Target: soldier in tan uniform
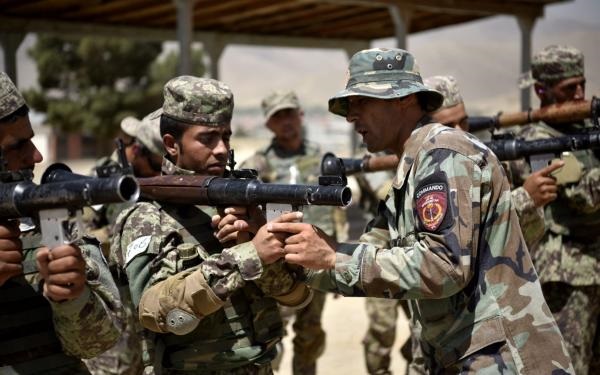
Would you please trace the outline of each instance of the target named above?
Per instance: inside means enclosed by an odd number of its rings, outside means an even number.
[[[421,327],[420,340],[426,370],[433,374],[464,373],[519,373],[524,374],[573,373],[572,365],[559,330],[544,300],[538,278],[527,249],[512,202],[509,184],[498,160],[484,144],[469,134],[431,121],[428,113],[438,109],[444,100],[442,94],[423,86],[413,55],[401,49],[371,49],[358,52],[350,59],[348,86],[329,101],[330,112],[346,117],[362,137],[370,152],[393,151],[400,160],[391,190],[364,234],[357,244],[339,243],[309,223],[269,223],[268,228],[273,233],[287,232],[292,235],[285,240],[285,261],[321,271],[309,272],[307,282],[315,288],[353,296],[366,296],[409,300],[413,322]]]
[[[118,218],[111,247],[127,276],[133,302],[137,309],[140,322],[145,329],[144,354],[145,371],[166,374],[270,374],[276,345],[281,339],[283,332],[277,304],[300,308],[310,301],[311,292],[287,265],[270,254],[267,249],[282,255],[282,237],[269,234],[263,226],[264,219],[256,208],[228,207],[219,215],[214,207],[175,204],[154,201],[137,203],[133,208],[123,211]],[[233,102],[233,96],[228,86],[217,80],[182,75],[171,80],[164,86],[164,101],[160,124],[166,155],[163,161],[163,175],[191,175],[196,174],[223,176],[228,158]],[[237,244],[239,231],[250,233],[253,240]]]
[[[544,294],[564,337],[578,374],[596,374],[600,370],[598,366],[600,331],[598,323],[600,318],[600,240],[599,236],[600,222],[600,160],[597,153],[591,150],[581,150],[562,155],[567,164],[556,176],[559,183],[558,198],[545,208],[547,230],[539,245],[532,249],[532,256],[542,282]],[[531,81],[524,83],[533,85],[541,107],[571,101],[583,100],[585,96],[584,58],[582,52],[570,46],[551,45],[534,55],[532,62]],[[514,129],[517,136],[530,140],[558,137],[590,130],[594,126],[588,121],[548,124],[541,122]],[[517,186],[530,174],[530,167],[521,160],[509,164]]]
[[[265,149],[258,151],[250,158],[243,163],[241,167],[256,169],[261,180],[268,183],[309,184],[318,184],[322,155],[319,145],[304,138],[303,112],[296,94],[291,91],[278,91],[270,94],[263,99],[261,104],[267,128],[274,134],[272,141]],[[293,327],[295,334],[293,341],[294,351],[292,366],[294,375],[316,374],[316,361],[325,349],[325,332],[322,327],[321,319],[326,297],[325,292],[315,291],[312,301],[304,308],[294,311],[285,307],[281,308],[282,316],[286,325],[291,317],[295,315]],[[325,206],[308,206],[304,212],[306,221],[318,224],[325,232],[341,241],[345,240],[347,235],[345,212],[340,208]]]
[[[86,224],[90,229],[90,233],[100,240],[105,254],[111,263],[110,267],[117,284],[126,315],[126,324],[116,345],[100,355],[84,362],[93,375],[121,375],[138,374],[143,371],[141,338],[142,329],[137,320],[126,279],[124,274],[119,272],[115,259],[110,253],[110,239],[112,235],[112,228],[120,212],[133,205],[132,202],[103,205],[99,210],[92,213],[88,212],[92,217],[87,217]],[[121,129],[123,133],[124,149],[125,156],[132,169],[133,173],[136,177],[152,177],[160,174],[162,159],[164,152],[159,126],[159,114],[163,109],[145,116],[142,120],[132,117],[126,117],[121,122]],[[121,168],[116,149],[111,156],[100,159],[96,164],[96,168]]]
[[[119,336],[122,325],[122,307],[116,287],[97,243],[93,238],[84,237],[72,244],[57,246],[51,249],[41,245],[40,225],[31,218],[21,218],[17,220],[0,220],[0,374],[89,374],[81,359],[95,356],[114,345]],[[34,134],[28,115],[29,109],[22,96],[5,72],[0,72],[0,142],[5,172],[14,173],[33,170],[34,165],[42,161],[42,156],[32,141]],[[10,182],[2,176],[1,184]]]

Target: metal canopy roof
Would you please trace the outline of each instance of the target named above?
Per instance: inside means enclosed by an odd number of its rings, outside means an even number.
[[[285,38],[349,40],[362,41],[394,36],[394,24],[388,6],[395,5],[411,16],[407,24],[409,33],[417,32],[500,14],[533,17],[541,16],[545,5],[566,0],[327,0],[196,0],[193,9],[194,30],[196,39],[206,35],[237,35]],[[0,32],[51,32],[117,35],[140,38],[163,39],[174,39],[177,22],[176,1],[156,0],[0,0]]]

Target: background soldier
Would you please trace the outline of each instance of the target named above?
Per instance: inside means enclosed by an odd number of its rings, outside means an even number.
[[[532,255],[542,283],[545,297],[564,336],[578,374],[597,373],[588,367],[593,358],[592,347],[598,339],[598,321],[600,314],[600,240],[598,233],[600,226],[600,161],[592,150],[581,150],[562,157],[567,164],[556,176],[559,184],[558,199],[547,206],[545,210],[548,230],[537,248],[532,249]],[[585,84],[583,54],[573,47],[552,45],[538,53],[533,57],[531,74],[533,79],[534,89],[543,107],[556,103],[583,100],[585,95]],[[555,137],[588,130],[592,125],[586,121],[581,123],[546,124],[540,122],[516,129],[517,135],[529,140]],[[530,172],[529,166],[523,162],[512,162],[511,169],[516,178],[515,183],[520,183]]]
[[[165,374],[267,374],[272,372],[270,364],[275,354],[275,345],[282,337],[282,327],[277,305],[300,306],[310,300],[310,292],[282,262],[273,263],[277,258],[265,256],[268,250],[282,254],[282,240],[268,233],[264,227],[257,232],[258,227],[264,223],[264,217],[256,215],[257,208],[229,207],[221,217],[210,207],[170,204],[158,202],[138,202],[134,207],[123,212],[118,219],[112,245],[128,277],[133,303],[137,307],[141,324],[147,329],[156,333],[145,349],[144,362]],[[233,108],[233,96],[227,85],[215,80],[181,75],[165,84],[163,111],[160,122],[166,156],[163,160],[163,174],[174,175],[200,174],[222,176],[225,172],[231,134],[230,124]],[[222,244],[237,238],[239,230],[254,233],[253,240],[224,249]]]
[[[104,205],[98,212],[94,212],[94,220],[87,224],[93,228],[90,232],[101,241],[106,256],[111,262],[110,268],[117,283],[126,315],[126,324],[117,344],[99,356],[85,361],[86,365],[94,375],[115,374],[140,374],[143,370],[141,339],[142,329],[139,323],[132,303],[126,278],[119,271],[114,257],[110,253],[110,240],[112,233],[112,228],[119,213],[133,204],[126,202]],[[164,149],[160,135],[159,123],[161,108],[157,112],[149,114],[140,121],[133,117],[127,117],[122,120],[121,125],[123,136],[125,156],[136,177],[152,177],[160,174],[162,159]],[[96,163],[96,167],[113,167],[120,168],[117,150],[109,157],[102,158]]]
[[[274,92],[264,98],[261,104],[267,128],[273,132],[274,136],[269,146],[259,151],[243,163],[241,167],[256,169],[259,173],[259,178],[264,182],[273,183],[306,184],[318,184],[322,154],[318,145],[304,138],[303,112],[296,94],[290,90],[289,92]],[[292,363],[293,373],[297,375],[316,373],[316,360],[324,353],[326,336],[321,323],[321,319],[326,297],[324,292],[315,291],[312,300],[306,307],[295,311],[284,307],[280,308],[285,326],[295,313],[293,328],[295,333],[294,342],[294,354]],[[326,233],[342,241],[347,238],[345,211],[339,208],[326,206],[310,206],[305,208],[304,217],[309,222],[318,224]],[[280,361],[282,352],[278,354]]]
[[[329,100],[330,111],[346,118],[362,136],[370,152],[392,150],[400,159],[393,186],[379,212],[357,244],[339,244],[312,225],[305,223],[269,223],[269,230],[275,233],[286,232],[292,235],[286,239],[285,261],[324,271],[308,273],[308,281],[317,288],[349,295],[409,299],[415,322],[421,326],[421,341],[426,369],[432,373],[482,372],[545,373],[573,370],[556,323],[547,309],[536,273],[526,248],[512,204],[509,185],[497,159],[483,144],[469,134],[432,122],[427,114],[441,106],[443,99],[442,94],[423,86],[413,55],[398,49],[372,49],[359,52],[350,59],[349,77],[346,89]]]
[[[55,246],[50,254],[48,247],[40,247],[40,229],[30,220],[21,218],[20,225],[18,221],[0,222],[0,306],[2,326],[0,332],[0,373],[15,374],[52,374],[57,373],[82,374],[89,373],[79,358],[88,358],[103,352],[115,343],[120,333],[121,323],[121,305],[115,285],[110,276],[107,265],[95,241],[85,238],[72,245]],[[27,104],[7,75],[0,71],[0,146],[7,171],[33,170],[35,164],[42,161],[42,156],[31,140],[34,134],[29,120]]]

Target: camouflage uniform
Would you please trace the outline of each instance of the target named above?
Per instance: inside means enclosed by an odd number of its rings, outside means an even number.
[[[155,371],[167,374],[271,374],[270,363],[275,353],[274,346],[282,337],[282,326],[276,303],[293,306],[307,301],[309,291],[281,261],[268,266],[262,264],[252,243],[248,242],[225,249],[214,236],[210,218],[216,211],[209,207],[169,204],[157,202],[138,202],[135,206],[121,213],[115,227],[115,234],[111,246],[127,276],[133,302],[138,310],[140,322],[146,328],[144,342],[144,359],[147,374]],[[165,85],[163,115],[184,123],[211,126],[221,126],[230,122],[233,106],[233,98],[229,88],[219,81],[185,76],[174,78]],[[179,168],[165,158],[163,162],[163,174],[193,174],[194,172]]]
[[[598,196],[598,182],[600,178],[600,160],[592,150],[573,151],[565,160],[567,164],[556,175],[559,182],[558,198],[544,208],[548,229],[539,245],[531,250],[535,266],[539,273],[545,297],[562,333],[578,374],[596,374],[599,367],[589,367],[592,360],[600,355],[593,349],[599,337],[600,301],[600,239],[597,234],[600,227],[600,200]],[[584,76],[583,55],[576,49],[564,46],[549,46],[535,56],[532,63],[532,79],[541,82],[556,82],[566,78]],[[515,129],[516,135],[528,140],[551,138],[589,130],[592,124],[586,123],[561,124],[553,127],[542,122]],[[510,163],[516,184],[522,183],[531,171],[523,160]],[[561,185],[562,173],[578,173]]]
[[[427,116],[420,121],[407,141],[388,197],[380,206],[378,216],[372,221],[358,244],[341,244],[338,250],[335,269],[309,273],[308,280],[314,287],[347,295],[402,299],[409,299],[413,321],[423,329],[420,334],[426,369],[431,373],[475,372],[480,373],[574,373],[560,332],[544,300],[538,278],[523,239],[512,203],[508,182],[497,159],[486,146],[469,134],[429,121]],[[347,96],[358,95],[387,99],[418,93],[424,97],[423,108],[430,111],[441,105],[441,94],[423,87],[412,56],[403,50],[374,49],[359,52],[350,60],[350,76],[346,90],[329,100],[330,112],[345,116],[348,109]]]
[[[86,365],[94,375],[140,374],[143,370],[141,340],[142,328],[138,322],[134,307],[132,303],[127,282],[124,276],[118,272],[117,266],[114,262],[114,257],[110,257],[110,240],[112,233],[112,226],[120,212],[133,205],[130,201],[105,205],[93,215],[93,220],[87,220],[87,224],[91,227],[90,234],[94,235],[101,241],[105,254],[113,262],[110,266],[117,284],[126,315],[126,324],[116,345],[100,355],[94,358],[85,361]],[[151,152],[161,156],[165,153],[159,128],[159,123],[155,116],[163,111],[161,109],[145,117],[141,121],[131,117],[127,117],[120,122],[122,131],[139,142]],[[120,167],[116,149],[110,156],[97,160],[96,167]]]
[[[84,291],[78,298],[63,302],[53,302],[43,297],[43,281],[36,267],[36,254],[40,246],[41,236],[37,228],[30,219],[25,218],[21,220],[21,237],[23,252],[23,275],[8,279],[0,288],[0,374],[88,374],[87,370],[79,358],[89,358],[102,352],[114,344],[118,337],[122,322],[122,308],[115,285],[110,276],[107,265],[95,241],[87,237],[77,242],[86,264],[85,268],[87,279]],[[0,118],[8,116],[25,104],[24,99],[5,73],[0,72]]]
[[[249,168],[256,169],[259,173],[259,177],[263,182],[272,183],[305,184],[318,184],[322,154],[318,145],[304,140],[299,150],[291,152],[282,149],[274,138],[270,145],[242,163],[242,168]],[[305,307],[297,311],[281,308],[285,327],[289,322],[290,318],[295,315],[293,327],[295,334],[293,342],[294,346],[294,354],[292,364],[294,374],[314,374],[316,370],[316,362],[325,350],[325,342],[326,336],[321,324],[321,318],[326,297],[324,292],[316,291],[311,302]],[[341,234],[339,229],[345,222],[338,224],[334,218],[334,210],[341,211],[341,216],[345,219],[345,212],[340,209],[326,206],[311,206],[304,208],[305,221],[316,224],[330,235],[335,236],[339,233],[340,241],[345,232]],[[294,92],[274,92],[265,98],[262,102],[263,111],[266,119],[278,111],[283,109],[292,108],[300,110],[300,104]]]

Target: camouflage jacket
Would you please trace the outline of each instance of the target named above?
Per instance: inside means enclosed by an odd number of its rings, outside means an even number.
[[[533,260],[543,282],[565,282],[572,285],[600,285],[600,209],[600,162],[592,150],[581,150],[570,153],[575,157],[572,164],[567,164],[563,169],[572,171],[580,170],[580,179],[576,182],[559,185],[558,198],[546,206],[544,210],[547,230],[539,245],[531,249]],[[537,123],[515,129],[516,136],[531,140],[562,136],[565,134],[543,123]],[[531,172],[529,165],[523,160],[510,162],[509,167],[515,184],[522,184]],[[574,124],[561,126],[561,130],[567,133],[583,131],[581,125]]]
[[[304,141],[300,150],[291,153],[280,149],[273,140],[269,146],[262,150],[258,151],[251,157],[241,164],[241,168],[249,168],[257,170],[260,178],[263,182],[287,184],[318,184],[322,154],[318,145],[312,142]],[[304,208],[304,221],[316,224],[328,234],[337,237],[339,241],[346,240],[347,234],[345,212],[340,208],[325,206],[309,206]]]
[[[427,124],[416,129],[407,141],[388,197],[380,205],[379,212],[357,244],[341,244],[338,250],[335,269],[307,275],[310,283],[317,289],[331,290],[346,295],[409,299],[413,320],[422,327],[421,340],[432,349],[428,361],[438,367],[448,367],[493,344],[507,343],[520,373],[549,373],[558,369],[569,369],[571,365],[559,330],[545,302],[537,275],[522,236],[513,206],[508,182],[498,160],[485,145],[469,134],[438,124]]]
[[[260,359],[282,335],[281,324],[275,300],[285,302],[302,284],[296,280],[296,275],[281,262],[266,266],[262,264],[252,243],[248,242],[225,249],[214,236],[210,218],[217,212],[211,207],[173,205],[156,202],[138,202],[135,206],[124,211],[118,216],[111,248],[126,272],[133,302],[138,311],[141,324],[151,331],[159,333],[156,337],[164,346],[164,358],[152,358],[157,352],[150,351],[144,354],[145,362],[153,361],[156,365],[167,368],[227,369],[242,366]],[[163,174],[193,174],[193,172],[180,169],[164,158]],[[169,325],[174,315],[184,323],[179,326]],[[245,314],[255,314],[250,323],[254,327],[248,327]],[[256,324],[262,324],[261,332],[257,332]]]
[[[0,373],[37,373],[51,374],[58,373],[87,373],[85,367],[77,358],[90,358],[103,352],[115,344],[120,334],[123,321],[123,312],[116,286],[111,276],[106,262],[94,240],[85,238],[78,243],[86,263],[87,284],[82,295],[71,301],[57,303],[46,299],[42,294],[43,283],[37,270],[35,257],[40,244],[41,236],[34,226],[22,233],[24,276],[12,278],[0,288],[0,305],[4,305],[6,296],[13,290],[13,297],[8,297],[8,301],[14,300],[21,306],[2,306],[0,315],[2,322],[18,321],[19,325],[2,324],[0,344],[3,348],[0,363]],[[11,330],[17,328],[19,333],[12,337]],[[12,345],[2,341],[13,338]],[[46,320],[51,324],[49,325],[39,323]],[[14,295],[17,291],[21,301]],[[58,344],[58,353],[54,350]]]

